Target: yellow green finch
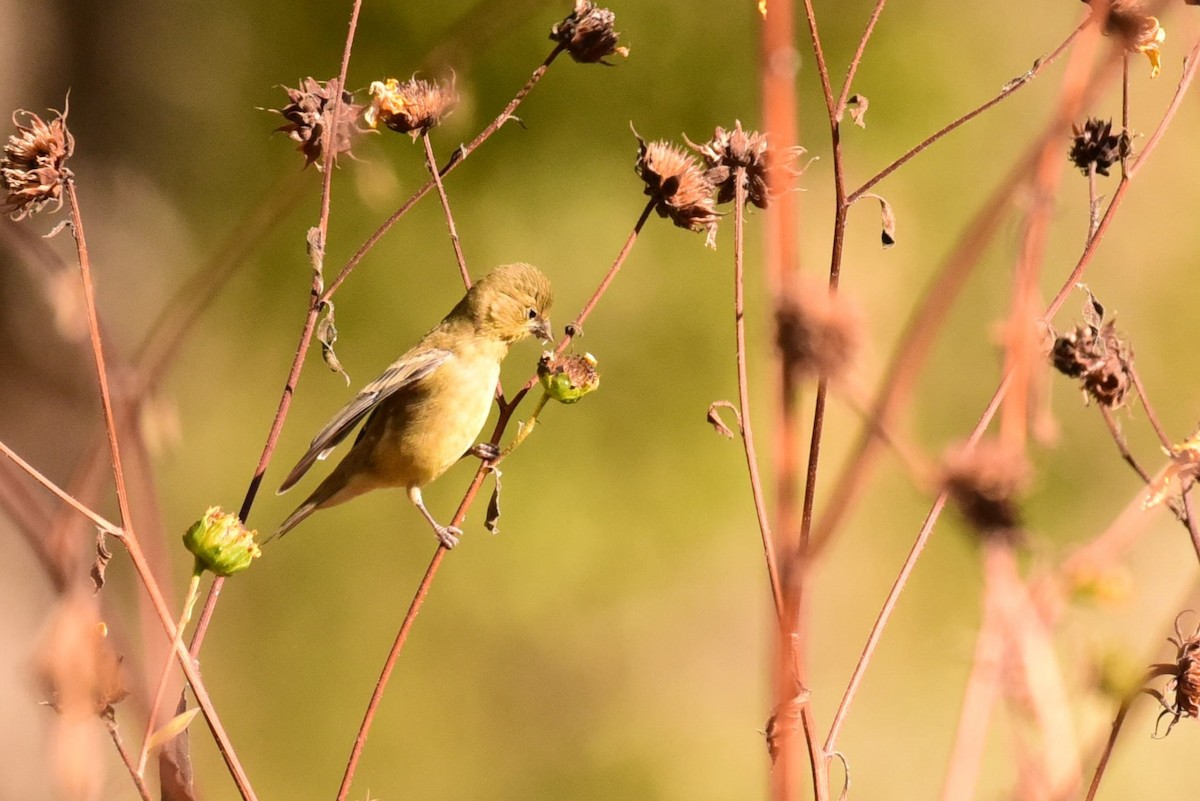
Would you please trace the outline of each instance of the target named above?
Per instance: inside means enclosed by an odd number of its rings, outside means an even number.
[[[511,344],[532,335],[544,340],[552,336],[547,314],[553,299],[549,281],[536,267],[520,263],[501,266],[474,284],[448,315],[413,347],[364,388],[319,431],[306,452],[280,486],[280,494],[294,485],[318,459],[324,459],[365,417],[366,421],[349,452],[303,503],[281,525],[274,536],[283,535],[316,510],[344,502],[375,488],[402,487],[446,548],[454,547],[462,531],[438,523],[423,503],[421,488],[442,475],[453,463],[470,452],[488,416],[499,377],[501,363]]]

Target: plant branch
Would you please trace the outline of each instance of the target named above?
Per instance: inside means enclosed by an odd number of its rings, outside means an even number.
[[[450,238],[462,279],[466,288],[470,289],[472,282],[469,274],[446,192],[440,177],[435,156],[429,136],[429,132],[427,128],[421,136],[424,148],[426,163],[436,187],[447,224]]]
[[[886,0],[877,0],[874,8],[858,44],[847,70],[840,95],[834,110],[834,116],[839,125],[843,117],[850,93],[853,81],[869,40],[886,3]]]

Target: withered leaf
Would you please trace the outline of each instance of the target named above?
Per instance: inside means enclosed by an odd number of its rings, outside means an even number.
[[[345,379],[347,386],[351,384],[351,379],[341,364],[334,351],[334,345],[338,336],[334,316],[334,308],[332,303],[327,303],[326,308],[326,314],[318,323],[316,334],[322,348],[322,358],[330,369],[340,375]]]

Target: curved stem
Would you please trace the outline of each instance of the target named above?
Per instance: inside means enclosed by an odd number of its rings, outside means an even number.
[[[426,163],[436,187],[447,224],[450,238],[462,279],[466,288],[470,289],[472,284],[459,238],[447,195],[439,174],[436,160],[430,139],[428,128],[421,135],[425,153]]]

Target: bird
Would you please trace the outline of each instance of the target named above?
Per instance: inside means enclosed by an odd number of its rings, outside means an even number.
[[[551,284],[543,272],[525,262],[499,266],[470,287],[453,309],[412,347],[338,411],[316,435],[307,450],[281,484],[278,495],[293,487],[317,461],[325,458],[365,418],[355,442],[337,466],[281,524],[271,538],[282,536],[318,509],[334,506],[377,488],[402,487],[444,547],[453,549],[462,533],[460,528],[439,524],[423,503],[422,489],[461,458],[472,453],[485,456],[495,448],[473,446],[487,418],[499,378],[501,364],[511,345],[532,335],[545,342],[553,336],[548,313],[554,299]]]

